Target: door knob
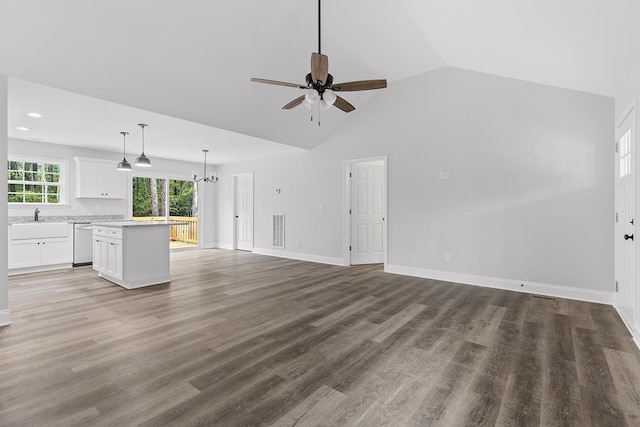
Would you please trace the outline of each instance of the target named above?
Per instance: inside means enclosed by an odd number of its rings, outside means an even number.
[[[624,237],[625,240],[634,240],[634,234],[629,235],[625,234]]]

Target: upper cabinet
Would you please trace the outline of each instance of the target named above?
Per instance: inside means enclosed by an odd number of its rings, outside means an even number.
[[[74,157],[76,169],[76,198],[118,199],[123,199],[127,197],[128,173],[116,170],[115,162],[86,158]]]

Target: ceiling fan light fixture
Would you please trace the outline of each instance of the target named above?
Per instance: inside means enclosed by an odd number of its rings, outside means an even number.
[[[325,91],[323,94],[322,99],[330,106],[332,106],[336,101],[337,97],[332,91],[326,90]]]
[[[373,90],[387,88],[387,83],[385,79],[367,80],[361,80],[334,84],[334,78],[329,72],[329,59],[327,55],[322,54],[321,43],[321,0],[318,0],[318,50],[311,54],[311,72],[306,75],[304,85],[260,78],[252,78],[251,81],[255,82],[301,89],[305,92],[282,107],[283,110],[290,110],[301,105],[313,110],[313,105],[318,104],[318,111],[328,109],[333,106],[346,113],[354,111],[355,107],[345,99],[332,92],[348,92]],[[313,114],[311,120],[313,121]]]
[[[318,100],[319,96],[318,90],[314,89],[310,89],[305,95],[305,101],[310,105],[314,104]]]

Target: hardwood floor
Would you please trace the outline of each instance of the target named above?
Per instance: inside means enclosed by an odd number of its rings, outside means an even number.
[[[337,267],[229,251],[209,250],[172,253],[172,284],[128,291],[99,279],[89,267],[10,277],[10,306],[14,324],[0,330],[0,426],[256,425],[260,426],[355,425],[431,426],[494,425],[508,426],[569,425],[615,426],[640,425],[640,355],[615,310],[607,306],[387,274],[379,266]]]

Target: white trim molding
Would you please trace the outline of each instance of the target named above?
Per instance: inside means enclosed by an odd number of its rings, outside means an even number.
[[[336,257],[331,257],[302,253],[279,250],[266,249],[260,248],[254,248],[253,253],[257,254],[304,261],[312,262],[331,265],[344,266],[344,259]]]
[[[632,336],[632,339],[636,345],[639,350],[640,348],[640,326],[636,324],[635,324],[633,328],[625,319],[617,308],[617,307],[614,306],[615,309],[622,321],[629,331]]]
[[[216,249],[234,250],[233,245],[233,243],[215,243],[211,244],[208,244],[204,245],[204,248],[209,249],[218,248]]]
[[[556,285],[509,279],[497,278],[445,271],[425,269],[388,264],[385,268],[385,272],[397,274],[431,279],[484,287],[557,297],[612,305],[613,301],[613,292],[609,292],[585,289]]]
[[[10,317],[10,311],[11,310],[8,309],[4,310],[0,310],[0,327],[9,325],[12,323]]]
[[[18,275],[21,274],[41,272],[57,270],[66,269],[72,269],[73,267],[72,263],[61,263],[63,264],[41,265],[43,266],[26,267],[20,268],[8,269],[8,276]]]

